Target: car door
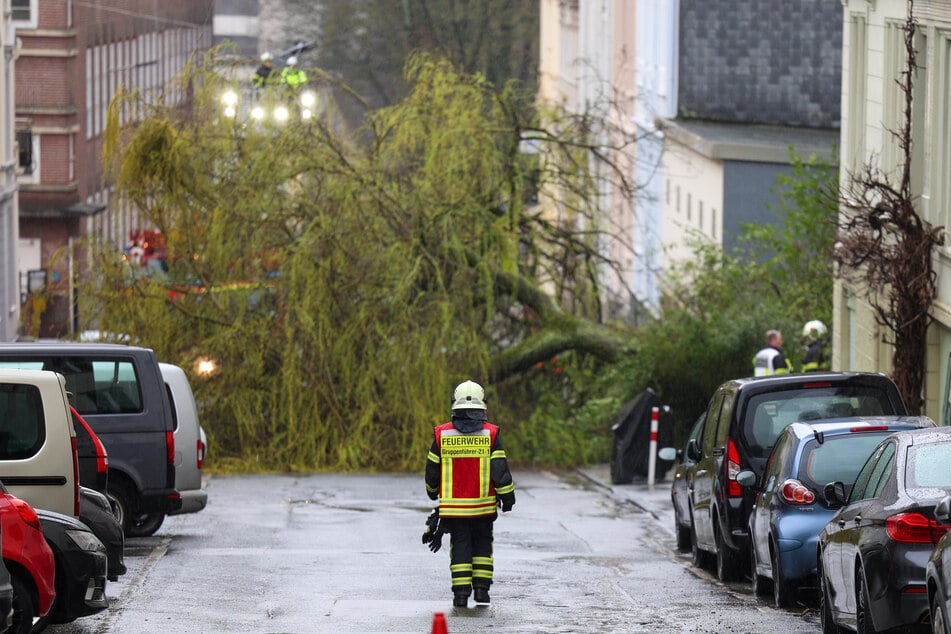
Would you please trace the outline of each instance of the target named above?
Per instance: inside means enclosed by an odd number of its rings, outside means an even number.
[[[864,538],[875,522],[879,505],[876,499],[895,468],[895,455],[896,447],[894,442],[885,442],[875,452],[873,462],[866,463],[868,478],[860,489],[857,482],[850,496],[848,504],[835,516],[836,528],[836,543],[839,549],[840,577],[842,592],[842,601],[841,609],[851,614],[856,612],[855,582],[856,561]]]
[[[752,546],[755,550],[757,561],[762,564],[770,564],[769,541],[769,534],[772,517],[777,506],[776,501],[778,487],[782,480],[782,474],[790,453],[794,447],[793,438],[788,434],[783,433],[777,442],[768,460],[763,476],[761,485],[755,499],[750,523],[753,530],[751,534]]]
[[[721,429],[725,430],[729,423],[729,412],[724,412],[725,404],[731,401],[728,390],[721,390],[714,397],[708,410],[700,440],[701,457],[697,464],[694,475],[694,519],[698,545],[704,550],[715,552],[713,520],[713,511],[718,489],[718,470],[721,464],[723,451],[722,442],[718,443]]]

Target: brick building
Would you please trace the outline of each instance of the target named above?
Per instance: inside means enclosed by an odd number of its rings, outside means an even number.
[[[19,257],[20,289],[26,301],[22,308],[21,333],[38,331],[28,324],[39,324],[38,335],[55,337],[72,331],[80,324],[72,282],[86,263],[76,247],[80,239],[90,237],[112,240],[121,249],[130,230],[138,225],[135,210],[119,204],[103,181],[103,167],[100,158],[108,104],[120,85],[159,93],[192,56],[211,47],[214,0],[98,0],[91,2],[52,0],[11,0],[17,40],[15,106],[17,137],[19,144]],[[125,113],[124,123],[131,122],[132,113]],[[185,102],[186,93],[176,97]]]

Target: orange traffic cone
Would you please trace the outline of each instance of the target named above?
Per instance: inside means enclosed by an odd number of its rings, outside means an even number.
[[[448,634],[447,625],[444,613],[440,612],[435,612],[433,620],[432,630],[431,634]]]

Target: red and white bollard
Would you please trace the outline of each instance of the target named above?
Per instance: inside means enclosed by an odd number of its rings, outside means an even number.
[[[657,449],[658,434],[659,414],[659,407],[653,407],[651,413],[651,420],[648,469],[648,486],[651,490],[654,485],[656,467]]]

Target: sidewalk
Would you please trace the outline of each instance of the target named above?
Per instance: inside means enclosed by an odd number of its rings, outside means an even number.
[[[652,487],[647,484],[646,480],[635,479],[631,484],[613,484],[611,480],[609,463],[578,468],[576,472],[597,485],[606,489],[617,499],[629,502],[649,513],[673,534],[674,517],[673,504],[671,498],[671,483],[670,479],[656,480]],[[672,475],[672,470],[663,476]]]

